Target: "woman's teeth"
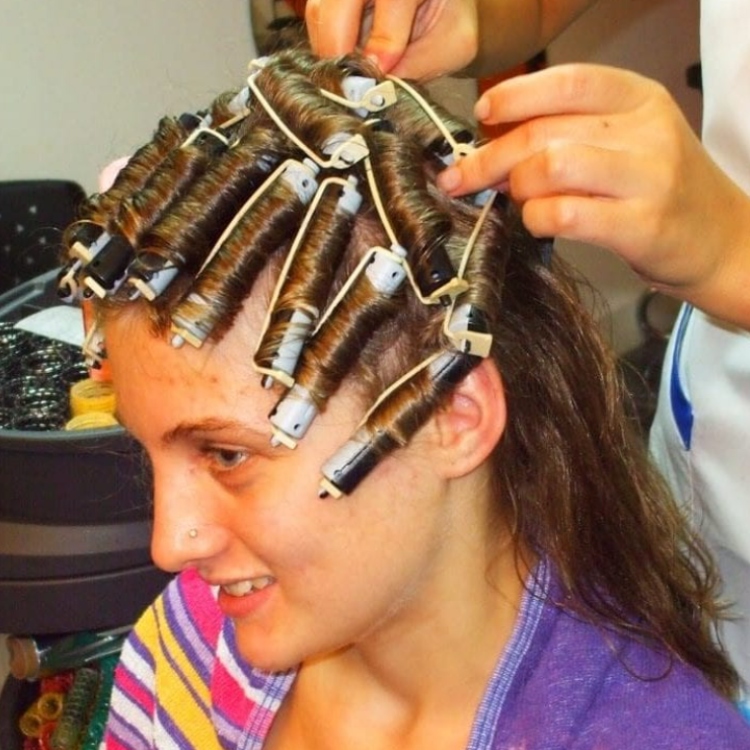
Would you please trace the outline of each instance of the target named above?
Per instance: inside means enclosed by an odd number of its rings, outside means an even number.
[[[254,591],[258,591],[263,589],[270,585],[275,580],[270,576],[265,576],[224,585],[221,587],[224,592],[232,596],[239,597],[245,596]]]

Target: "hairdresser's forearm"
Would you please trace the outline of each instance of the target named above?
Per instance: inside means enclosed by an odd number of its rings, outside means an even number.
[[[595,4],[597,0],[476,0],[479,16],[479,49],[476,59],[467,72],[478,76],[489,75],[526,61],[542,50],[586,9]]]

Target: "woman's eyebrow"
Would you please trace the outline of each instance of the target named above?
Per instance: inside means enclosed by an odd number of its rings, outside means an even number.
[[[164,434],[162,441],[166,445],[182,440],[194,439],[196,435],[204,435],[212,433],[232,433],[241,434],[245,437],[250,437],[256,439],[268,440],[270,436],[270,430],[261,430],[245,422],[230,419],[208,418],[202,420],[182,422]]]

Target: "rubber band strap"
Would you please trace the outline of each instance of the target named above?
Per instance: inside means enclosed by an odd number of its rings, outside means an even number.
[[[302,245],[310,224],[326,190],[332,185],[339,185],[345,187],[351,187],[352,183],[340,177],[329,177],[321,182],[293,241],[282,268],[267,309],[256,349],[253,355],[253,367],[258,373],[270,376],[290,389],[294,383],[294,379],[288,374],[282,371],[264,367],[258,364],[257,359],[258,352],[267,333],[275,308],[297,252]],[[318,318],[319,310],[305,307],[305,311],[310,313],[313,318]]]
[[[193,130],[181,144],[179,148],[183,149],[193,144],[196,140],[205,133],[214,137],[227,147],[229,146],[229,140],[221,133],[216,129],[206,126],[201,125]]]
[[[459,334],[451,328],[451,322],[455,313],[457,295],[452,297],[451,302],[444,319],[443,330],[444,335],[450,340],[459,351],[463,350],[463,342],[468,340],[472,354],[484,357],[489,356],[493,338],[489,333],[481,334],[477,333],[470,336]],[[486,202],[474,226],[471,234],[465,246],[457,274],[458,278],[463,280],[465,275],[467,265],[481,230],[493,205],[493,199]]]
[[[279,166],[263,183],[240,208],[219,237],[210,251],[196,275],[196,279],[202,274],[205,269],[214,258],[228,237],[246,214],[278,179],[289,165],[302,165],[303,163],[293,159],[288,159]],[[310,169],[311,173],[316,172],[309,165],[305,165]]]
[[[418,103],[428,117],[435,125],[441,134],[451,147],[455,158],[466,155],[474,150],[473,144],[462,143],[456,140],[441,118],[427,100],[413,87],[402,79],[392,75],[386,77],[404,90]]]
[[[341,288],[324,313],[313,332],[313,335],[317,334],[352,288],[376,254],[381,253],[385,254],[400,265],[406,267],[404,257],[396,252],[382,247],[376,246],[369,249],[361,259],[345,283]]]
[[[427,368],[440,357],[444,355],[445,351],[438,351],[429,356],[389,385],[380,395],[366,412],[357,429],[364,427],[375,410],[396,391],[422,371]]]
[[[381,222],[391,244],[391,251],[400,255],[407,256],[407,251],[399,242],[386,211],[383,201],[375,176],[369,155],[364,161],[366,176],[372,199]],[[409,263],[404,260],[403,262],[410,284],[421,303],[426,305],[439,304],[441,295],[448,294],[452,297],[466,290],[467,286],[454,287],[452,284],[453,280],[427,297],[422,294]]]
[[[453,300],[461,294],[468,290],[469,286],[464,279],[464,274],[467,263],[481,229],[488,215],[493,202],[489,199],[484,205],[467,243],[458,273],[447,283],[427,296],[423,295],[409,263],[405,262],[408,277],[411,285],[416,295],[422,304],[431,305],[440,304],[443,298],[447,296]],[[371,160],[368,155],[364,162],[366,174],[371,197],[382,224],[391,243],[391,249],[402,248],[399,242],[385,209],[383,201],[375,177]]]
[[[474,143],[465,143],[457,141],[438,114],[426,99],[413,87],[403,80],[395,76],[389,75],[388,78],[406,91],[420,106],[437,128],[451,148],[453,159],[443,159],[444,163],[448,165],[474,151],[476,147]],[[492,190],[482,190],[474,196],[475,205],[485,205],[485,203],[494,199],[496,191]]]
[[[261,105],[280,130],[311,159],[321,167],[326,168],[346,169],[369,154],[369,150],[363,137],[359,134],[352,135],[341,134],[342,140],[331,144],[332,152],[329,159],[324,159],[301,140],[293,130],[284,122],[265,97],[257,84],[256,79],[262,69],[255,60],[250,66],[256,68],[247,79],[248,85]]]

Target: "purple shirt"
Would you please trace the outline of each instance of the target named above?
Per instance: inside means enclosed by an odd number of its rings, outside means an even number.
[[[750,748],[750,729],[734,706],[717,694],[697,670],[669,657],[665,653],[618,633],[604,630],[579,619],[550,603],[560,599],[560,588],[548,565],[541,565],[537,572],[537,580],[525,597],[516,629],[490,682],[478,714],[470,749],[579,750],[742,750]]]

